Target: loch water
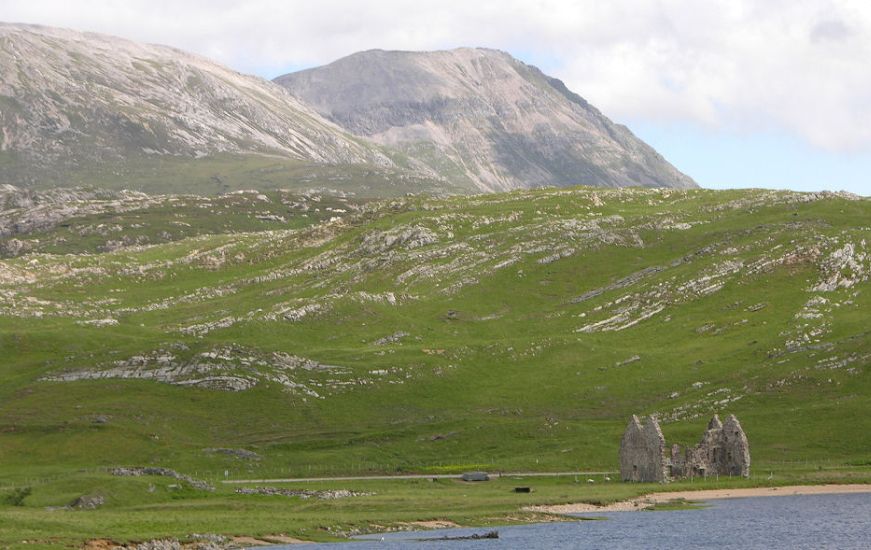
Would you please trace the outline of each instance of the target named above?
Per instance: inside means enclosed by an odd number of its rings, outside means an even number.
[[[578,521],[498,527],[499,539],[469,540],[438,540],[443,538],[487,533],[488,528],[462,529],[448,529],[363,536],[350,543],[306,545],[307,549],[337,548],[342,547],[363,550],[388,549],[464,549],[471,550],[504,548],[534,550],[563,548],[574,549],[654,549],[699,548],[754,549],[871,549],[871,494],[841,494],[739,498],[709,501],[703,509],[650,512],[619,512],[578,515],[587,518],[606,518],[598,521]],[[296,546],[283,546],[288,550],[297,550]]]

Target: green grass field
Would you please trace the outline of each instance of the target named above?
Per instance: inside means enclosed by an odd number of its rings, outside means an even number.
[[[238,495],[221,485],[215,493],[168,487],[174,479],[112,478],[105,467],[158,465],[208,480],[235,479],[414,472],[615,470],[619,438],[631,414],[659,414],[668,442],[695,443],[713,412],[738,415],[751,443],[754,479],[721,484],[868,481],[871,458],[871,345],[869,280],[871,201],[843,196],[753,191],[608,190],[579,188],[442,199],[411,197],[370,203],[341,217],[261,224],[230,205],[226,226],[207,216],[184,215],[188,233],[148,246],[100,252],[100,242],[77,243],[75,229],[95,220],[72,220],[69,227],[29,236],[56,247],[0,262],[0,490],[14,500],[13,488],[31,487],[31,493],[0,506],[0,546],[31,540],[63,548],[92,537],[131,540],[205,532],[252,535],[283,532],[320,541],[409,520],[447,519],[477,525],[521,519],[518,503],[617,500],[651,488],[618,483],[575,484],[571,479],[524,481],[537,487],[533,495],[514,495],[507,479],[475,487],[451,481],[330,483],[327,487],[371,491],[377,495],[329,501]],[[163,228],[172,212],[158,208],[118,216],[112,223]],[[48,510],[97,492],[107,499],[98,510]],[[259,454],[257,461],[204,451],[211,448],[245,449]],[[262,210],[282,214],[279,196],[269,192]],[[226,392],[230,382],[248,389]]]
[[[322,188],[349,193],[364,198],[402,196],[406,194],[436,191],[440,194],[468,194],[474,187],[468,182],[459,184],[443,179],[428,178],[406,169],[408,160],[399,153],[384,150],[396,163],[396,167],[385,168],[369,164],[333,165],[262,154],[216,154],[200,158],[173,156],[130,155],[116,161],[84,161],[60,168],[56,165],[38,164],[22,161],[9,152],[0,152],[0,184],[20,185],[25,181],[30,187],[44,189],[60,186],[96,186],[109,189],[130,189],[152,193],[175,193],[213,195],[244,189],[288,189],[299,191]]]

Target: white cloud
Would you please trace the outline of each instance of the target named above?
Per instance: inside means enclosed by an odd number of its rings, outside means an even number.
[[[434,49],[468,45],[497,47],[529,59],[546,60],[547,69],[614,119],[690,123],[740,132],[785,131],[815,146],[834,151],[871,152],[871,69],[871,4],[858,0],[715,0],[603,1],[513,0],[393,0],[377,2],[326,0],[169,1],[165,0],[89,1],[0,0],[0,20],[41,23],[110,33],[137,40],[164,43],[212,57],[238,69],[273,76],[286,68],[317,65],[365,48]]]

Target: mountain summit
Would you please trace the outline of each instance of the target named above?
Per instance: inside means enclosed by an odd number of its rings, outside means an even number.
[[[420,167],[466,183],[477,190],[496,191],[547,185],[585,184],[607,186],[696,187],[695,183],[623,126],[614,123],[559,81],[499,50],[462,48],[448,51],[422,52],[371,50],[348,56],[325,66],[284,75],[274,80],[327,118],[356,135],[402,150]]]

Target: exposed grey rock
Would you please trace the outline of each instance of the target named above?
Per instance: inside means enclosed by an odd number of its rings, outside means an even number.
[[[173,478],[187,483],[196,489],[208,491],[214,491],[214,487],[205,481],[199,480],[171,469],[159,467],[116,467],[109,470],[112,475],[127,477],[152,476],[160,476]]]
[[[126,547],[132,550],[184,550],[184,546],[176,539],[157,539],[149,541],[143,542],[135,545]]]
[[[323,305],[316,303],[310,303],[297,308],[293,308],[280,312],[280,314],[286,321],[297,322],[310,315],[318,312],[323,309]]]
[[[410,335],[410,334],[404,331],[398,331],[386,337],[380,338],[373,343],[376,345],[385,345],[398,342],[404,338]]]
[[[636,185],[660,187],[695,187],[693,180],[678,171],[622,125],[615,124],[561,82],[499,50],[462,48],[450,51],[414,52],[373,50],[354,54],[325,66],[284,75],[274,80],[326,117],[355,134],[404,151],[423,169],[463,180],[478,190],[491,191],[548,185],[589,184],[613,187]]]
[[[122,545],[112,545],[112,550],[227,550],[240,548],[239,544],[224,536],[215,534],[195,534],[190,535],[190,541],[182,542],[176,539],[158,539],[137,543],[130,543]]]
[[[402,226],[386,231],[373,232],[364,237],[360,251],[366,255],[379,254],[395,248],[410,250],[438,242],[438,236],[431,229],[418,225],[413,226]]]
[[[182,386],[205,388],[224,391],[245,391],[262,382],[279,384],[289,392],[316,398],[324,398],[323,393],[343,391],[358,385],[372,384],[373,379],[355,377],[351,369],[281,352],[265,353],[239,346],[218,346],[192,356],[178,352],[188,351],[182,346],[175,345],[173,351],[161,349],[114,362],[111,366],[71,370],[45,376],[42,380],[56,382],[73,382],[81,380],[110,379],[131,379],[150,380]],[[390,369],[389,374],[400,374],[401,369]]]
[[[843,246],[831,252],[829,256],[823,260],[821,267],[822,273],[821,279],[811,290],[821,292],[830,292],[844,288],[850,288],[861,282],[867,281],[871,275],[871,255],[866,250],[866,244],[864,240],[860,244],[847,243]]]
[[[32,246],[30,242],[12,238],[5,241],[0,241],[0,257],[15,257],[26,253],[32,251]]]
[[[84,509],[89,510],[98,508],[104,504],[105,500],[103,496],[99,495],[82,495],[70,504],[69,508],[80,509]]]
[[[655,316],[671,305],[715,293],[721,290],[728,280],[735,278],[743,272],[752,272],[752,266],[745,266],[743,262],[729,259],[715,264],[698,273],[694,276],[672,287],[654,286],[643,291],[626,296],[630,300],[618,299],[594,308],[594,312],[607,311],[607,316],[578,328],[575,332],[621,331],[636,325]],[[671,262],[671,268],[693,262],[697,258],[710,254],[711,250],[700,250],[695,253]],[[660,271],[646,272],[646,276]],[[625,279],[639,281],[633,277]],[[576,300],[584,301],[582,296]]]
[[[53,189],[42,191],[35,191],[8,185],[0,185],[0,238],[18,236],[51,229],[63,222],[72,218],[107,213],[121,213],[154,205],[160,201],[163,197],[152,197],[143,193],[131,191],[112,191],[87,188]],[[15,239],[0,243],[3,249],[15,255],[27,247],[29,243],[14,244]]]
[[[622,361],[616,362],[615,365],[616,367],[620,367],[624,366],[640,361],[641,357],[638,355],[634,355]]]
[[[104,369],[72,371],[46,377],[45,380],[69,382],[81,380],[118,378],[123,379],[142,379],[195,387],[202,387],[230,391],[245,391],[258,383],[255,378],[231,374],[236,364],[225,364],[208,361],[208,358],[194,360],[186,362],[178,361],[174,355],[159,352],[149,355],[135,356],[123,361],[118,361],[114,367]]]
[[[258,453],[244,449],[222,448],[208,448],[203,451],[210,454],[221,454],[245,460],[260,460],[261,457]]]
[[[192,533],[191,538],[195,541],[209,543],[213,544],[218,545],[224,544],[228,542],[228,538],[225,536],[213,533],[205,533],[201,534],[197,533]]]
[[[658,266],[651,266],[621,279],[607,286],[595,289],[587,292],[571,300],[571,303],[577,304],[588,300],[598,296],[606,292],[623,288],[630,286],[640,281],[646,277],[663,271],[666,267]]]
[[[201,337],[215,330],[230,327],[237,322],[237,319],[233,317],[226,317],[219,320],[205,323],[197,324],[181,328],[180,332],[184,334]]]
[[[332,500],[351,497],[362,496],[369,496],[375,494],[370,492],[361,492],[346,490],[295,490],[270,487],[256,487],[254,488],[239,488],[234,491],[238,494],[251,495],[274,495],[292,497],[298,497],[302,499],[315,498],[326,500]]]
[[[77,321],[77,324],[84,326],[91,326],[100,328],[112,326],[116,326],[120,323],[116,319],[110,318],[106,318],[104,319],[96,319]]]
[[[717,326],[713,323],[706,323],[694,329],[697,334],[705,334],[713,331],[713,332],[717,333]]]

